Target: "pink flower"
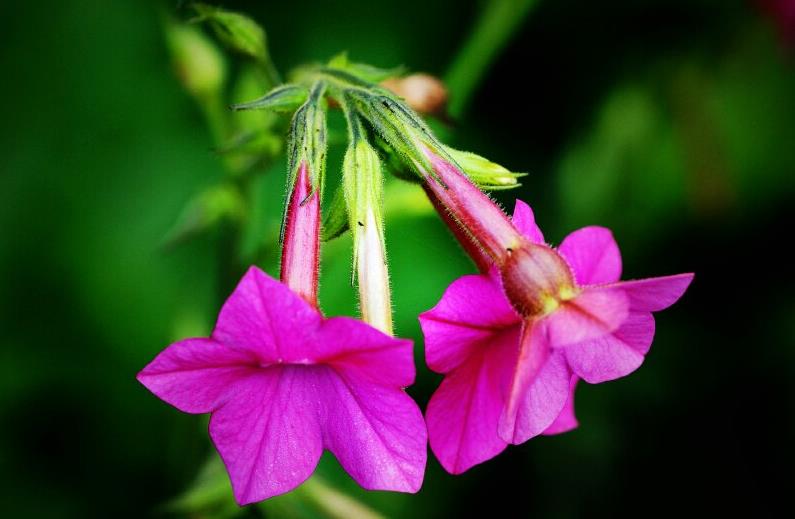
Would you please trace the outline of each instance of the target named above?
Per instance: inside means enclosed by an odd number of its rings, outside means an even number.
[[[138,380],[158,397],[186,413],[212,413],[208,431],[228,470],[236,499],[242,505],[280,494],[297,487],[312,474],[324,449],[331,451],[345,469],[363,488],[415,492],[421,487],[426,460],[426,428],[418,405],[402,390],[415,380],[412,341],[391,337],[358,320],[345,317],[324,318],[316,307],[318,246],[319,196],[310,190],[308,168],[302,163],[288,203],[281,283],[252,266],[222,308],[210,338],[185,339],[169,346],[138,374]]]
[[[355,319],[344,317],[326,318],[286,286],[252,266],[223,307],[214,330],[209,339],[188,339],[171,344],[138,374],[138,380],[161,399],[186,413],[213,413],[208,431],[228,470],[237,501],[244,505],[292,490],[312,474],[324,449],[331,451],[350,475],[365,488],[416,492],[421,485],[426,458],[426,433],[420,410],[402,388],[412,384],[415,376],[411,341],[392,338]]]
[[[519,444],[539,434],[555,434],[578,426],[573,411],[573,391],[579,377],[592,384],[623,377],[639,367],[651,345],[655,325],[651,313],[668,307],[682,295],[692,279],[692,273],[620,283],[621,254],[608,228],[586,227],[567,236],[557,250],[545,244],[530,207],[518,200],[512,223],[522,236],[509,241],[518,245],[500,257],[499,247],[494,249],[495,265],[488,273],[465,276],[453,282],[435,307],[419,317],[425,337],[427,363],[431,369],[446,376],[432,397],[426,413],[431,448],[444,467],[451,473],[460,473],[500,453],[509,444]],[[466,214],[457,221],[466,221]]]

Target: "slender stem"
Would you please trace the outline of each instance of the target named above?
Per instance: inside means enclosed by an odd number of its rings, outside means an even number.
[[[287,208],[281,264],[281,280],[309,303],[316,307],[318,304],[317,295],[319,271],[320,229],[320,193],[312,189],[311,176],[306,161],[300,163]]]
[[[445,83],[452,93],[449,112],[452,117],[460,117],[465,110],[472,96],[491,64],[519,27],[532,7],[537,4],[539,0],[488,0],[474,28],[445,75]]]

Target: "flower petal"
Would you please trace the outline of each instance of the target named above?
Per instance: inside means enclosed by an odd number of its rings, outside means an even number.
[[[315,469],[323,450],[321,420],[326,411],[316,384],[319,374],[330,368],[315,366],[273,366],[259,370],[236,386],[233,398],[212,415],[209,428],[211,437],[229,473],[235,498],[242,505],[258,501],[290,491],[307,479]]]
[[[209,339],[187,339],[173,344],[165,349],[137,375],[137,379],[155,395],[183,412],[194,413],[208,413],[220,406],[237,381],[246,378],[253,366],[257,366],[257,360],[253,354],[236,350]]]
[[[574,231],[565,238],[558,248],[559,252],[563,255],[574,272],[577,283],[583,285],[613,283],[620,279],[622,267],[620,251],[611,231],[605,227],[591,226]]]
[[[536,224],[533,211],[530,206],[517,198],[515,205],[512,220],[513,225],[527,238],[532,242],[538,244],[544,244],[544,237],[542,232]]]
[[[629,315],[629,299],[622,290],[610,287],[587,287],[573,299],[561,303],[560,307],[543,319],[547,326],[551,345],[557,348],[595,339],[611,333],[620,327]]]
[[[637,311],[648,311],[653,312],[662,310],[672,305],[682,296],[694,277],[692,273],[675,275],[620,282],[613,285],[622,288],[629,297],[632,310]]]
[[[560,414],[568,399],[571,374],[562,352],[552,349],[549,345],[544,324],[530,322],[523,326],[519,355],[509,388],[507,403],[499,420],[498,433],[503,440],[512,444],[519,444],[545,431]]]
[[[256,352],[261,362],[299,361],[306,358],[308,352],[305,348],[314,343],[309,337],[321,323],[320,313],[286,286],[255,267],[251,267],[222,307],[212,338],[231,347],[246,351]]]
[[[576,386],[579,379],[576,375],[572,375],[570,381],[569,395],[565,405],[560,413],[553,423],[541,434],[546,435],[555,435],[567,432],[576,428],[579,424],[575,414],[574,403],[574,399]]]
[[[488,342],[499,332],[519,322],[519,316],[511,306],[504,294],[498,280],[486,275],[470,275],[459,278],[450,285],[437,305],[432,309],[420,315],[419,318],[425,339],[426,362],[431,369],[440,373],[448,372],[465,361],[471,353],[472,348],[478,347],[484,341]]]
[[[622,326],[612,334],[605,335],[593,340],[567,346],[564,350],[569,365],[574,372],[589,383],[599,383],[625,376],[637,369],[642,363],[652,341],[655,329],[654,320],[651,314],[647,312],[633,312]]]
[[[423,480],[427,454],[427,433],[421,411],[415,402],[401,389],[384,387],[367,381],[330,372],[317,395],[326,402],[327,411],[324,433],[324,444],[338,459],[345,470],[363,487],[369,490],[388,490],[414,493],[420,489]]]
[[[505,387],[510,377],[514,365],[519,332],[519,325],[495,337],[493,341],[472,351],[472,355],[448,374],[430,399],[426,413],[426,418],[431,449],[445,469],[452,474],[460,474],[472,467],[495,456],[504,450],[507,445],[497,434],[498,423],[504,404]]]
[[[312,356],[319,362],[333,366],[336,370],[344,372],[352,377],[363,378],[384,386],[399,388],[410,386],[414,382],[415,372],[412,340],[394,338],[359,320],[347,317],[335,317],[324,320],[319,330],[319,335]]]

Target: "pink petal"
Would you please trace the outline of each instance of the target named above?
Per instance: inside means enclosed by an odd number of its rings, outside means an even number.
[[[620,279],[622,267],[620,251],[611,231],[605,227],[591,226],[574,231],[565,238],[558,249],[565,258],[574,272],[577,283],[583,285],[613,283]]]
[[[637,311],[660,311],[672,305],[682,296],[694,277],[693,273],[688,273],[669,276],[650,278],[640,280],[619,282],[614,285],[623,289],[629,297],[632,310]]]
[[[632,312],[626,321],[619,329],[612,333],[593,340],[568,346],[564,350],[569,365],[574,372],[589,383],[598,383],[623,377],[637,369],[642,363],[652,341],[655,329],[654,320],[651,314],[647,312]]]
[[[574,400],[576,386],[579,379],[576,375],[573,375],[570,380],[569,396],[563,409],[555,420],[542,434],[545,435],[554,435],[564,433],[574,429],[578,427],[579,423],[575,415]]]
[[[210,435],[226,466],[237,502],[242,505],[258,501],[290,491],[308,478],[315,469],[323,449],[321,424],[325,411],[316,382],[326,368],[317,366],[274,366],[260,370],[236,385],[233,398],[211,416]]]
[[[629,299],[623,291],[612,287],[587,287],[572,300],[562,302],[560,306],[544,319],[547,326],[551,345],[556,348],[595,339],[611,333],[619,328],[629,315]]]
[[[542,232],[535,222],[534,214],[530,206],[521,200],[517,199],[515,204],[515,208],[513,213],[512,220],[513,225],[527,238],[533,243],[544,244],[544,238]]]
[[[359,320],[347,317],[335,317],[324,320],[319,331],[320,337],[311,355],[319,361],[332,366],[337,370],[345,373],[351,378],[357,378],[396,388],[408,387],[414,382],[415,372],[412,341],[392,337]]]
[[[447,375],[431,398],[426,413],[426,417],[431,448],[443,467],[452,474],[460,474],[472,467],[495,456],[504,450],[507,445],[497,434],[498,423],[504,404],[505,387],[515,363],[515,352],[518,341],[519,325],[494,337],[493,341],[472,351],[472,355]]]
[[[208,339],[189,339],[173,343],[163,351],[137,375],[137,379],[154,394],[183,412],[194,413],[202,413],[211,412],[222,404],[238,381],[246,378],[251,370],[258,366],[257,359],[253,354],[236,350]]]
[[[339,372],[328,365],[280,365],[252,370],[246,378],[237,382],[229,399],[210,419],[210,434],[228,470],[236,499],[241,505],[265,499],[292,490],[312,474],[324,447],[333,452],[347,471],[365,488],[414,492],[421,486],[425,466],[427,436],[421,413],[417,405],[402,389],[386,387]]]
[[[499,421],[498,432],[501,438],[508,443],[519,444],[545,431],[561,413],[569,396],[570,381],[571,375],[562,352],[550,348],[546,334],[545,326],[541,323],[526,323],[523,328],[519,355],[509,388],[508,398]]]
[[[271,363],[299,361],[304,359],[308,356],[307,346],[314,343],[310,338],[320,324],[321,318],[319,312],[282,283],[274,279],[255,267],[251,267],[221,309],[212,338],[239,350],[255,352],[262,363]]]
[[[459,278],[450,285],[437,305],[432,309],[420,315],[419,319],[425,338],[426,361],[432,370],[442,373],[449,372],[469,357],[472,349],[489,340],[502,330],[519,322],[519,318],[504,295],[498,280],[486,275],[470,275]]]
[[[388,490],[414,493],[420,489],[423,479],[427,454],[427,434],[424,420],[417,404],[401,389],[389,388],[329,371],[327,379],[319,387],[318,396],[325,401],[326,413],[324,444],[338,459],[345,470],[363,487],[370,490]]]

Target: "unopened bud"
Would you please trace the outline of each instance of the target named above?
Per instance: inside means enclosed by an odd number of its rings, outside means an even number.
[[[388,334],[392,333],[391,293],[386,258],[382,212],[382,201],[383,177],[378,154],[362,136],[354,131],[354,139],[347,151],[343,165],[343,183],[345,197],[354,244],[354,266],[358,281],[360,305],[363,320]]]
[[[226,65],[221,53],[212,41],[208,38],[196,27],[184,25],[169,21],[165,28],[167,42],[177,74],[184,87],[194,96],[202,100],[220,93],[226,78]]]
[[[260,61],[268,60],[268,56],[265,32],[260,25],[250,18],[244,15],[217,7],[201,3],[191,5],[198,14],[198,21],[207,21],[220,40],[231,49]]]
[[[437,78],[428,74],[418,73],[401,78],[390,78],[383,81],[382,85],[404,99],[411,108],[422,114],[443,114],[446,107],[448,96],[447,90],[443,83]]]

